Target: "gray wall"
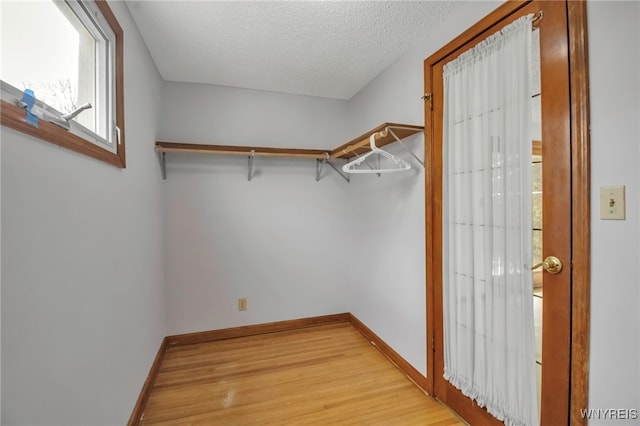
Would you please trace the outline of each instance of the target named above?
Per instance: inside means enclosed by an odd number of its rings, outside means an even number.
[[[640,125],[640,2],[607,2],[591,1],[587,3],[589,39],[592,167],[591,172],[592,195],[591,312],[591,336],[589,403],[590,408],[633,408],[640,410],[640,264]],[[626,221],[599,220],[599,188],[607,185],[626,185]],[[638,419],[610,420],[610,424],[638,424]],[[590,425],[605,424],[603,420],[593,420]]]
[[[123,2],[110,2],[111,6],[125,32],[125,111],[126,115],[127,169],[121,170],[27,136],[5,127],[1,129],[2,159],[2,425],[113,425],[126,423],[162,339],[166,334],[164,278],[164,197],[157,159],[153,150],[158,125],[161,79]]]
[[[327,166],[322,181],[316,182],[316,160],[255,157],[255,175],[250,183],[247,179],[248,168],[246,156],[235,157],[168,154],[168,177],[165,183],[167,220],[167,292],[168,332],[174,334],[344,312],[349,310],[346,295],[350,229],[347,214],[347,184]],[[161,134],[162,139],[219,144],[308,148],[333,148],[346,137],[347,102],[318,98],[196,84],[166,83],[164,87]],[[242,313],[237,310],[238,297],[247,297],[249,308]]]

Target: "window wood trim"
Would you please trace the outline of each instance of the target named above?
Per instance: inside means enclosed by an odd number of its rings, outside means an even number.
[[[123,31],[106,0],[94,0],[97,6],[110,26],[115,35],[115,90],[116,124],[119,129],[120,135],[119,139],[113,142],[117,144],[115,153],[109,151],[53,124],[40,119],[37,128],[26,123],[26,115],[24,110],[15,105],[3,100],[0,106],[0,124],[39,139],[65,148],[119,168],[126,168],[125,144],[124,101]]]

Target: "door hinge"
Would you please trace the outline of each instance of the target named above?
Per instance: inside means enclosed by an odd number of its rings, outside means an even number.
[[[432,336],[431,342],[431,346],[432,352],[435,352],[435,337]]]
[[[426,93],[422,96],[421,100],[422,99],[425,101],[429,100],[429,109],[432,110],[433,110],[433,95],[430,93]]]

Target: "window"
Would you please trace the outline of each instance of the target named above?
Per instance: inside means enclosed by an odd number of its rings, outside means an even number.
[[[33,2],[2,2],[1,21],[1,61],[0,71],[2,106],[2,124],[39,138],[90,156],[119,167],[125,167],[123,93],[122,30],[105,0],[47,1]],[[33,90],[35,105],[29,108],[22,100],[25,89]],[[27,122],[27,107],[38,119],[37,127]]]

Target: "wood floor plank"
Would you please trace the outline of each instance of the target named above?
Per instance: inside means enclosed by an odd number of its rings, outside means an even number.
[[[437,401],[425,395],[354,328],[348,323],[314,327],[297,330],[171,347],[166,352],[147,404],[141,425],[331,425],[464,425],[455,415]]]

